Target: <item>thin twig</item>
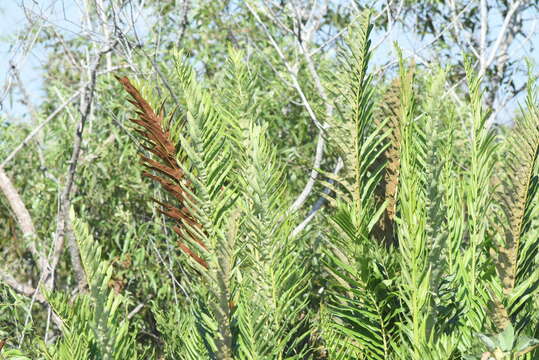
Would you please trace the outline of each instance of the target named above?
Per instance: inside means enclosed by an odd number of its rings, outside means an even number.
[[[503,24],[498,34],[498,36],[490,52],[490,55],[486,61],[483,68],[480,69],[478,76],[480,77],[484,74],[486,70],[494,60],[501,45],[506,35],[507,30],[511,23],[513,16],[518,9],[522,4],[522,0],[517,0],[511,4],[511,6],[504,19]]]
[[[393,18],[391,14],[390,2],[386,7],[387,10],[388,24],[389,29],[387,30],[386,31],[382,38],[372,47],[372,52],[376,51],[381,44],[390,36],[393,31],[395,27],[395,20],[399,17],[404,6],[404,0],[401,0],[397,9],[397,11],[395,17]]]
[[[140,303],[128,314],[127,319],[129,320],[133,318],[145,305],[144,303]]]
[[[258,23],[268,38],[270,42],[277,52],[279,56],[283,62],[289,73],[292,79],[294,87],[295,87],[302,100],[303,104],[307,111],[311,119],[315,125],[319,130],[323,131],[325,130],[322,124],[318,120],[298,81],[297,75],[297,71],[292,68],[286,59],[283,52],[279,46],[274,39],[266,25],[262,21],[255,10],[251,6],[248,1],[245,1],[245,5]]]

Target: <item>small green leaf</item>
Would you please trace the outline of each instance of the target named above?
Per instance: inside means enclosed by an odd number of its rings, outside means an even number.
[[[498,337],[498,342],[502,351],[507,352],[511,351],[515,342],[515,334],[513,326],[510,323],[509,325],[502,333],[498,334],[497,339]]]

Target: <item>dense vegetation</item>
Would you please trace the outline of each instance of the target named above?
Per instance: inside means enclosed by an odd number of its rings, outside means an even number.
[[[485,88],[470,56],[462,56],[465,86],[447,86],[452,70],[441,66],[419,66],[405,58],[395,45],[397,71],[384,78],[371,69],[372,18],[367,10],[348,26],[345,40],[315,65],[306,60],[288,88],[279,78],[284,71],[267,66],[266,53],[247,53],[235,45],[216,52],[220,58],[204,59],[204,54],[169,49],[158,64],[142,54],[135,59],[142,70],[160,69],[153,77],[134,77],[128,70],[91,77],[78,109],[70,108],[5,168],[33,219],[34,232],[25,231],[24,216],[13,206],[16,200],[0,196],[0,245],[5,261],[0,268],[0,359],[535,359],[539,358],[539,252],[539,105],[533,67],[530,63],[526,97],[512,126],[487,125],[492,110],[485,105]],[[33,130],[0,118],[0,162]],[[39,111],[50,114],[56,101],[64,102],[70,94],[60,83],[49,84],[50,100]],[[324,146],[326,155],[311,168],[311,156]],[[101,103],[90,109],[94,90]],[[51,70],[61,71],[55,58],[50,59]],[[104,50],[96,58],[95,69],[109,50]]]

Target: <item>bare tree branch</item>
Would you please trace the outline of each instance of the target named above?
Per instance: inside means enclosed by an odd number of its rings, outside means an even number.
[[[309,178],[303,190],[290,207],[288,211],[294,212],[300,209],[311,193],[319,173],[320,166],[322,161],[325,143],[324,135],[320,132],[318,136],[317,145],[313,166],[310,173]]]
[[[251,6],[248,1],[245,1],[245,5],[263,30],[266,35],[287,69],[292,79],[295,88],[299,94],[306,109],[314,123],[320,131],[318,135],[317,144],[313,166],[310,172],[309,178],[303,190],[289,208],[290,213],[299,210],[309,196],[313,189],[317,179],[320,167],[322,162],[325,144],[325,132],[329,126],[327,123],[320,123],[317,118],[299,83],[297,76],[297,71],[292,68],[288,62],[281,49],[274,39],[266,25],[262,21],[255,10]],[[326,115],[331,116],[332,106],[326,103]],[[325,97],[325,92],[318,78],[320,87]],[[298,33],[301,38],[301,34],[298,31]]]
[[[480,57],[480,69],[485,69],[486,65],[486,45],[488,29],[488,11],[487,0],[481,0],[480,5],[480,16],[481,20],[480,39],[480,47],[479,51]],[[484,72],[484,70],[481,71]]]
[[[20,196],[9,177],[7,175],[2,167],[0,167],[0,189],[8,200],[8,203],[16,216],[17,220],[27,244],[25,244],[32,254],[37,264],[40,271],[45,271],[49,266],[45,256],[37,250],[35,243],[37,236],[32,218]]]
[[[24,284],[20,282],[14,278],[10,275],[3,271],[0,271],[0,280],[10,287],[18,293],[24,295],[28,297],[34,297],[38,302],[43,304],[47,304],[47,302],[43,295],[38,291],[30,286]]]
[[[297,70],[293,69],[290,65],[281,49],[274,39],[266,25],[262,21],[259,16],[257,12],[251,6],[247,0],[244,3],[257,22],[263,30],[266,35],[287,69],[292,79],[295,88],[300,96],[305,107],[311,119],[316,126],[319,130],[324,131],[324,127],[318,120],[316,115],[313,110],[302,89],[299,83],[297,76]]]

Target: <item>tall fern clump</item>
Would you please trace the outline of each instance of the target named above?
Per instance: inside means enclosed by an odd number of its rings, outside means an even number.
[[[509,145],[515,154],[509,157],[512,168],[509,173],[519,174],[516,187],[505,185],[510,220],[499,225],[492,222],[497,204],[494,178],[500,147],[495,131],[485,126],[489,113],[483,109],[480,81],[468,61],[466,69],[470,98],[468,111],[450,111],[446,118],[433,111],[435,99],[432,94],[417,93],[419,86],[414,82],[415,66],[407,67],[401,59],[399,77],[381,97],[380,111],[373,112],[374,98],[370,78],[367,74],[369,17],[363,19],[362,27],[351,32],[355,36],[341,56],[345,71],[336,90],[339,116],[333,120],[327,136],[345,161],[344,175],[331,177],[340,185],[332,188],[338,199],[329,199],[336,209],[329,215],[324,257],[329,276],[322,309],[325,321],[321,328],[328,358],[352,358],[449,359],[467,356],[491,356],[499,359],[527,354],[535,349],[533,303],[530,298],[537,288],[536,275],[527,264],[535,264],[535,242],[522,250],[518,259],[520,232],[531,228],[531,220],[536,214],[534,177],[537,170],[537,124],[536,101],[532,94],[528,96],[527,109],[508,140],[520,138],[519,146]],[[522,288],[517,291],[512,287],[520,270]],[[511,236],[499,246],[499,230]],[[516,313],[526,307],[525,316],[519,321]],[[458,121],[463,121],[467,128],[463,132]],[[495,269],[501,277],[501,287]]]

